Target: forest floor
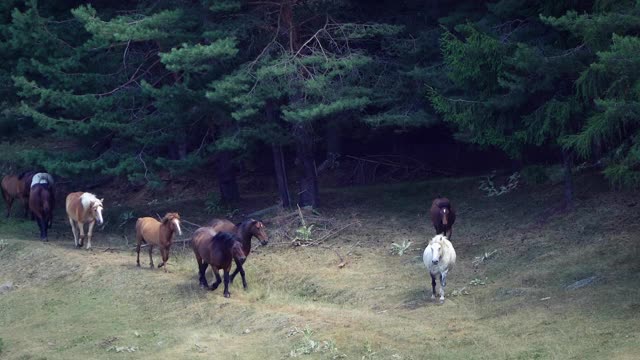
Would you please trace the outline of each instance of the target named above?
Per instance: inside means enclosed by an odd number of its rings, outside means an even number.
[[[577,198],[573,212],[563,212],[557,205],[563,191],[560,185],[527,186],[498,197],[488,197],[478,189],[478,178],[323,190],[320,215],[309,216],[309,224],[322,217],[330,219],[312,231],[312,238],[328,227],[339,230],[318,246],[294,246],[277,224],[267,222],[271,236],[269,246],[255,246],[246,264],[249,291],[243,291],[239,277],[231,288],[231,299],[222,297],[222,287],[212,292],[199,289],[193,253],[179,243],[174,245],[167,272],[148,269],[148,252],[141,252],[141,268],[136,267],[132,243],[133,219],[126,213],[151,215],[174,208],[192,223],[205,223],[210,216],[202,214],[203,200],[139,199],[137,206],[105,200],[109,226],[95,233],[92,250],[74,249],[71,233],[62,211],[58,211],[49,243],[38,242],[36,224],[20,219],[0,219],[0,359],[137,359],[166,358],[285,359],[289,358],[336,359],[637,359],[640,349],[640,193],[609,192],[599,180],[588,176],[577,179]],[[439,194],[448,195],[459,211],[452,238],[459,259],[449,275],[444,305],[430,300],[430,280],[422,262],[421,253],[434,232],[426,214],[432,198]],[[392,253],[392,243],[412,242],[402,256]],[[256,199],[254,211],[270,201]],[[185,225],[185,238],[194,229]]]

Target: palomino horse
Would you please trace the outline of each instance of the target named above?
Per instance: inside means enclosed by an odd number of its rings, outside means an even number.
[[[27,171],[17,175],[6,175],[2,180],[0,190],[7,205],[7,217],[10,217],[13,203],[15,199],[19,199],[22,203],[24,207],[25,217],[28,217],[29,209],[28,203],[32,179],[36,171]]]
[[[456,219],[456,213],[448,199],[443,197],[439,197],[433,200],[430,212],[432,223],[436,231],[436,234],[442,234],[446,236],[450,239],[452,234],[452,227]]]
[[[227,220],[219,219],[215,219],[211,221],[210,226],[215,232],[231,232],[236,234],[241,242],[245,257],[248,257],[251,250],[251,242],[253,237],[257,238],[263,246],[268,244],[268,237],[266,233],[264,224],[260,221],[249,219],[242,222],[236,225]],[[243,286],[247,290],[247,284],[243,267],[238,265],[238,261],[236,258],[236,269],[231,275],[230,280],[232,283],[234,278],[239,272],[242,278]]]
[[[234,258],[237,261],[240,268],[245,259],[240,240],[236,234],[228,232],[216,232],[210,228],[204,227],[196,230],[192,237],[192,246],[198,265],[200,286],[204,288],[208,287],[212,291],[216,289],[222,281],[219,273],[219,269],[223,269],[224,275],[224,297],[230,297],[228,286],[230,281],[229,272]],[[213,274],[217,281],[209,287],[205,276],[206,270],[210,264]]]
[[[66,200],[66,210],[72,230],[74,238],[75,247],[82,247],[85,235],[84,232],[84,224],[88,223],[87,240],[86,250],[91,249],[91,243],[93,228],[96,222],[100,225],[103,223],[102,210],[103,212],[103,199],[99,199],[93,194],[86,192],[74,192],[67,195]],[[78,230],[79,228],[79,240],[78,237]]]
[[[438,276],[440,280],[440,303],[444,302],[444,298],[447,274],[454,266],[456,259],[456,253],[450,241],[443,235],[436,235],[430,242],[424,251],[423,256],[423,261],[430,274],[432,282],[432,294],[431,298],[435,300],[436,292],[436,277]]]
[[[30,189],[29,208],[35,217],[40,230],[40,239],[44,241],[48,241],[47,234],[47,230],[51,223],[52,219],[52,212],[55,205],[52,191],[47,184],[39,184]]]
[[[137,254],[137,266],[140,267],[140,261],[139,259],[141,246],[143,242],[149,245],[150,268],[153,268],[152,250],[154,246],[159,246],[162,258],[162,263],[158,265],[158,268],[165,266],[168,260],[173,237],[175,232],[182,236],[180,225],[180,217],[178,213],[168,213],[159,221],[150,217],[139,218],[136,223],[136,232],[137,244],[136,248]],[[166,273],[167,268],[163,269]]]

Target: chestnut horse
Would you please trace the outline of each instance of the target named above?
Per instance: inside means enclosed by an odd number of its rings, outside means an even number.
[[[8,175],[4,176],[1,182],[0,190],[7,205],[7,217],[10,217],[12,206],[15,199],[20,200],[24,207],[25,217],[28,217],[29,209],[28,202],[33,175],[37,173],[36,171],[29,171],[21,173],[20,175]]]
[[[430,210],[431,220],[436,231],[436,235],[443,234],[449,239],[451,239],[452,231],[452,227],[456,218],[456,214],[448,198],[439,197],[433,200]]]
[[[210,228],[204,227],[196,230],[192,237],[192,245],[198,266],[199,274],[199,283],[202,288],[208,287],[211,291],[215,290],[221,282],[221,278],[219,273],[219,269],[223,269],[224,275],[224,297],[230,297],[230,293],[228,287],[230,280],[229,272],[232,264],[232,260],[236,259],[236,263],[240,269],[246,258],[242,250],[242,246],[240,240],[236,234],[228,232],[216,232]],[[211,266],[213,274],[217,281],[209,287],[205,275],[208,266]]]
[[[72,230],[76,247],[82,247],[85,235],[84,232],[84,224],[88,223],[87,240],[86,250],[91,249],[91,243],[93,228],[96,222],[100,225],[103,223],[102,210],[103,212],[103,199],[99,199],[93,194],[86,192],[74,192],[67,195],[66,200],[66,210]],[[79,229],[79,240],[78,237],[78,231],[76,227]]]
[[[29,208],[35,217],[40,230],[40,239],[43,241],[48,241],[47,234],[47,230],[52,221],[53,209],[55,205],[54,202],[53,193],[48,184],[37,184],[30,190],[29,201]]]
[[[150,261],[150,267],[153,268],[152,250],[154,246],[159,246],[162,258],[162,263],[158,265],[158,268],[165,266],[168,260],[173,237],[176,231],[180,235],[182,235],[180,224],[180,217],[178,213],[168,213],[159,221],[150,217],[137,218],[136,227],[136,232],[137,244],[136,248],[137,254],[137,266],[140,267],[140,260],[139,260],[141,244],[144,243],[148,244]],[[163,269],[166,273],[167,268]]]
[[[266,233],[264,224],[260,221],[252,219],[246,220],[241,223],[235,225],[228,220],[218,219],[211,220],[210,227],[217,232],[230,232],[234,233],[239,237],[245,257],[248,257],[251,250],[251,242],[253,237],[257,238],[263,246],[268,244],[268,237]],[[238,265],[237,260],[236,261],[236,270],[231,274],[230,281],[232,283],[234,278],[237,274],[239,272],[241,276],[244,288],[247,289],[247,284],[243,267]]]

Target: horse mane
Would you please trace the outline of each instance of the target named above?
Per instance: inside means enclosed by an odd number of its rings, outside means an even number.
[[[26,171],[24,171],[18,175],[18,179],[21,180],[26,176],[28,175],[32,175],[38,173],[38,171],[28,170]],[[43,172],[45,171],[40,171]]]
[[[250,226],[257,222],[257,220],[250,218],[251,219],[247,219],[235,225],[239,228]]]
[[[428,246],[433,245],[431,244],[437,243],[441,246],[443,254],[443,261],[448,265],[456,262],[456,255],[453,246],[446,236],[441,234],[438,234],[431,239]]]
[[[227,232],[218,232],[212,239],[212,245],[216,243],[222,243],[224,248],[227,249],[231,249],[236,241],[237,241],[237,235]]]
[[[161,223],[165,224],[167,222],[175,219],[180,220],[180,217],[178,213],[166,213],[164,217],[161,219]]]
[[[440,208],[446,207],[449,208],[451,207],[449,199],[445,198],[438,197],[438,199],[436,199],[436,205]]]
[[[91,193],[85,192],[80,196],[80,200],[83,208],[86,209],[90,206],[92,202],[98,201],[99,202],[100,201],[95,195]]]

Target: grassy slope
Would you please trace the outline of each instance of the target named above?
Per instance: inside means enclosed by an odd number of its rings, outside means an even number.
[[[640,253],[640,228],[636,207],[627,206],[640,201],[639,195],[603,193],[600,185],[586,178],[580,184],[576,211],[569,214],[555,213],[552,200],[560,197],[560,188],[527,188],[498,198],[485,198],[472,179],[326,191],[324,212],[347,218],[358,217],[363,225],[350,228],[328,243],[332,248],[288,248],[272,238],[272,245],[253,252],[246,266],[250,288],[247,293],[234,283],[231,300],[222,298],[221,289],[211,293],[198,289],[195,264],[190,252],[173,252],[168,273],[136,267],[134,253],[74,250],[69,236],[44,244],[35,241],[35,225],[14,221],[0,223],[0,236],[7,245],[0,252],[0,284],[12,280],[16,289],[0,296],[0,338],[4,344],[1,357],[10,359],[133,358],[175,357],[182,358],[280,359],[296,355],[307,358],[396,359],[545,359],[634,358],[640,351]],[[458,253],[458,264],[449,276],[448,297],[444,305],[433,304],[427,297],[428,279],[420,255],[433,231],[425,217],[429,200],[438,193],[447,194],[457,204],[459,216],[452,239]],[[390,243],[413,240],[411,250],[402,257],[389,254]],[[597,274],[597,284],[577,290],[564,290],[566,284]],[[498,249],[497,255],[475,269],[471,262],[475,256]],[[340,270],[334,248],[349,260],[347,266]],[[93,246],[105,244],[106,234],[98,233]],[[451,291],[465,287],[468,295],[450,296]],[[470,286],[473,279],[483,280],[487,285]],[[58,233],[65,234],[64,223],[57,222]],[[145,252],[142,263],[149,262]]]

